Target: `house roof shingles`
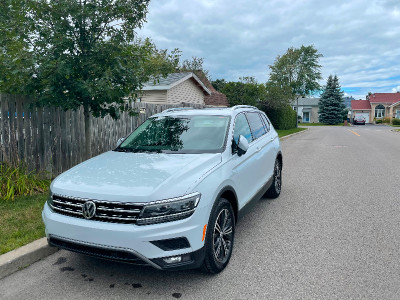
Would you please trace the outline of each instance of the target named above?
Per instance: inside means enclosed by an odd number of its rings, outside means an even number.
[[[191,74],[190,72],[185,72],[181,73],[171,73],[166,76],[167,77],[160,76],[157,80],[151,79],[143,85],[145,86],[143,87],[148,87],[163,86],[167,87],[182,79]]]
[[[396,93],[375,93],[370,95],[369,98],[370,102],[373,103],[395,103],[399,101],[400,101],[400,93],[398,92]]]
[[[301,106],[318,106],[320,98],[299,98],[298,101],[298,105]],[[292,105],[296,106],[297,104],[297,100],[293,100]]]
[[[371,106],[370,101],[366,100],[352,100],[351,103],[351,109],[354,110],[370,110],[371,108]]]
[[[197,75],[192,72],[183,72],[181,73],[171,73],[164,77],[160,76],[159,78],[152,78],[147,82],[143,86],[142,90],[146,91],[151,90],[168,90],[178,84],[188,79],[190,79],[202,90],[205,95],[210,95],[211,92],[205,85],[197,76]]]

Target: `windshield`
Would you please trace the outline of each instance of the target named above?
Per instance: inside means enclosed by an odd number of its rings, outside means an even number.
[[[135,130],[115,151],[143,152],[176,153],[215,153],[222,152],[224,148],[230,117],[226,116],[163,116],[150,118]]]

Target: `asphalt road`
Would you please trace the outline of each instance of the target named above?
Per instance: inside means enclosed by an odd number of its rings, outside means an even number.
[[[0,299],[211,299],[400,299],[400,133],[395,133],[387,126],[366,126],[348,127],[313,127],[308,131],[283,141],[284,159],[284,182],[281,197],[275,200],[262,199],[237,225],[235,249],[230,263],[226,270],[220,274],[212,276],[195,271],[175,272],[165,272],[96,259],[63,251],[57,253],[0,281]]]

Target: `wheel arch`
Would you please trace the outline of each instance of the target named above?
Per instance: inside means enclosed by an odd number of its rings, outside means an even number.
[[[282,168],[283,166],[283,158],[282,153],[280,150],[277,155],[277,156],[276,160],[277,158],[280,162]]]
[[[221,189],[221,190],[216,198],[215,203],[217,203],[220,198],[223,198],[229,201],[233,209],[235,216],[235,223],[237,222],[238,218],[238,211],[239,211],[237,194],[232,186],[225,186],[225,187]]]

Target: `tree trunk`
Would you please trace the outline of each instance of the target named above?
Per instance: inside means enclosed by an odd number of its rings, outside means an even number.
[[[85,131],[85,159],[89,159],[91,156],[91,131],[90,116],[89,105],[90,104],[86,103],[84,105],[84,111]]]

